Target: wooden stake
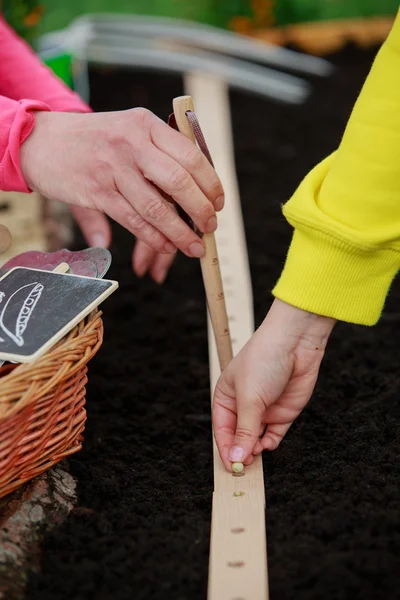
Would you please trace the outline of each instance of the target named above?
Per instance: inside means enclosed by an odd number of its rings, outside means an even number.
[[[214,442],[214,486],[209,569],[208,600],[268,600],[264,481],[261,456],[256,457],[252,465],[245,468],[245,475],[236,478],[224,467]],[[228,89],[225,83],[215,78],[200,74],[188,74],[185,78],[185,91],[193,97],[197,116],[216,168],[225,190],[226,204],[219,217],[219,226],[215,235],[220,254],[220,271],[226,298],[226,307],[229,320],[234,354],[238,353],[251,336],[254,330],[252,291],[240,199],[235,169]],[[211,391],[212,397],[220,372],[218,355],[211,324],[209,319],[209,346]]]
[[[222,281],[221,276],[216,242],[214,233],[209,233],[203,235],[203,240],[205,248],[205,254],[200,260],[209,313],[212,324],[217,347],[220,367],[222,371],[228,365],[232,358],[232,346],[231,342]],[[186,115],[187,111],[195,112],[193,102],[191,96],[183,96],[174,99],[173,104],[174,114],[179,131],[194,142],[196,142],[192,129]]]

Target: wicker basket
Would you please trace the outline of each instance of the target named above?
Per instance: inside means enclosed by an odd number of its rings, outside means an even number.
[[[85,402],[85,386],[87,382],[87,363],[96,353],[102,344],[103,336],[103,325],[100,312],[96,309],[84,319],[49,352],[32,364],[16,365],[8,364],[0,368],[0,497],[7,495],[27,481],[45,471],[67,456],[81,450],[86,417]]]

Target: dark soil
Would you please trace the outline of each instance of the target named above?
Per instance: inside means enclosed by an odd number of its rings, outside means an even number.
[[[70,461],[73,475],[77,477],[80,505],[63,525],[46,537],[43,548],[42,574],[30,577],[28,600],[205,600],[206,592],[212,474],[208,366],[205,309],[200,271],[197,262],[180,257],[162,289],[148,280],[138,281],[129,269],[132,240],[125,232],[115,229],[111,277],[120,280],[120,291],[104,304],[106,333],[103,349],[91,364],[87,400],[88,418],[84,450]],[[265,456],[270,590],[272,600],[393,600],[399,597],[400,500],[399,491],[400,289],[398,281],[393,287],[383,319],[375,329],[341,325],[334,332],[313,399],[278,450]],[[258,98],[232,93],[232,105],[237,161],[253,280],[257,325],[261,322],[271,302],[270,291],[279,274],[291,233],[279,209],[309,169],[338,145],[345,123],[375,54],[349,48],[333,58],[339,69],[329,81],[315,82],[314,94],[306,106],[295,108],[273,105]],[[98,70],[91,72],[92,102],[96,110],[114,110],[143,104],[164,118],[170,113],[172,98],[182,92],[180,78]]]

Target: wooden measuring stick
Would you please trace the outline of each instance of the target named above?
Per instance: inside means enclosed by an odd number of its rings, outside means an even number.
[[[246,467],[244,476],[236,477],[227,471],[221,460],[214,441],[214,487],[211,532],[208,586],[208,600],[268,600],[268,588],[265,517],[265,494],[261,454],[256,456],[252,465]],[[200,123],[217,171],[224,188],[227,201],[219,219],[219,226],[215,234],[220,255],[220,269],[226,297],[226,305],[229,318],[233,349],[235,356],[252,335],[254,328],[252,289],[239,192],[235,169],[228,87],[223,81],[205,74],[195,73],[184,76],[185,93],[192,95],[196,108],[196,114]],[[220,373],[218,356],[210,320],[208,324],[211,397]]]
[[[220,270],[216,241],[214,233],[208,233],[203,235],[203,240],[205,248],[205,254],[200,260],[209,313],[211,320],[215,338],[219,360],[220,368],[222,370],[228,365],[232,358],[232,346],[230,336],[228,319],[226,310],[224,293]],[[187,111],[195,112],[193,102],[191,96],[183,96],[174,99],[173,104],[174,114],[179,131],[194,142],[196,142],[195,136],[186,115]]]

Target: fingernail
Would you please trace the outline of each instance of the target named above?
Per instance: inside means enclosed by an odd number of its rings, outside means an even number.
[[[105,247],[106,245],[106,239],[104,235],[100,233],[97,232],[91,235],[91,242],[93,246],[98,247]]]
[[[235,446],[231,448],[229,455],[229,460],[233,462],[242,462],[244,458],[244,450],[241,448]]]
[[[167,253],[172,254],[176,252],[176,248],[175,245],[169,242],[167,243],[166,243],[164,247]]]
[[[153,275],[154,279],[157,283],[161,285],[165,281],[167,274],[167,270],[165,269],[161,269],[154,273]]]
[[[139,278],[141,278],[146,274],[147,270],[147,266],[144,264],[140,264],[135,266],[135,270],[136,274]]]
[[[195,242],[191,244],[189,248],[189,252],[192,257],[196,257],[199,258],[203,256],[205,251],[203,244],[199,242]]]
[[[206,228],[208,233],[211,233],[215,231],[217,227],[217,220],[215,216],[212,216],[207,223]]]
[[[224,196],[222,195],[220,196],[219,196],[215,202],[215,206],[216,210],[221,211],[224,205]]]

